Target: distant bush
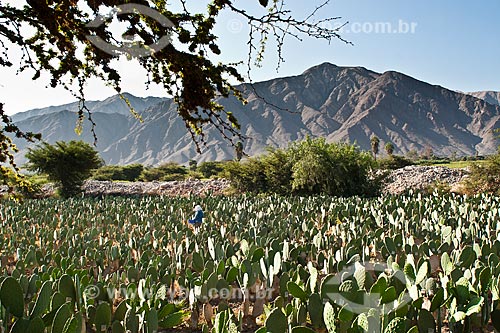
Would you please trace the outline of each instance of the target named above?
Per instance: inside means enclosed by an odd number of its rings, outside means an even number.
[[[403,156],[395,155],[393,155],[386,158],[380,159],[378,161],[379,168],[385,170],[393,170],[398,169],[415,164],[413,161]]]
[[[196,171],[200,173],[206,178],[210,178],[214,176],[218,176],[223,170],[224,172],[224,163],[226,162],[218,162],[206,161],[208,162],[203,162],[198,165],[196,169]]]
[[[167,163],[158,167],[148,168],[144,169],[141,175],[140,180],[147,181],[163,181],[182,180],[186,179],[188,174],[188,170],[183,166],[176,163]]]
[[[143,172],[144,168],[141,164],[131,164],[133,165],[121,166],[117,166],[111,165],[102,167],[98,169],[94,172],[93,179],[103,181],[137,181]]]
[[[482,163],[472,163],[470,166],[470,174],[463,183],[463,188],[466,194],[490,193],[496,195],[500,195],[500,152],[495,155],[491,156]]]
[[[427,166],[445,164],[449,164],[451,161],[451,159],[447,158],[443,158],[433,157],[435,158],[425,159],[421,159],[414,162],[414,164],[419,165]]]
[[[347,144],[329,144],[323,139],[307,139],[301,142],[294,143],[286,150],[271,150],[264,156],[249,159],[243,163],[231,162],[226,167],[226,174],[234,187],[243,192],[254,192],[258,193],[269,192],[284,194],[296,194],[301,195],[324,194],[339,196],[351,196],[356,195],[367,196],[376,195],[380,188],[380,182],[370,176],[372,168],[376,165],[370,153],[360,151],[356,146]]]
[[[262,193],[270,191],[269,190],[268,182],[265,173],[264,166],[260,158],[256,157],[257,158],[251,158],[244,162],[230,161],[225,166],[225,175],[231,182],[232,187],[239,191],[244,192]]]

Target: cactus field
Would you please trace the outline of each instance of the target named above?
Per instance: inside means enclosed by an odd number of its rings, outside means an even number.
[[[500,328],[500,198],[486,195],[472,197],[411,195],[371,199],[319,197],[246,196],[193,198],[169,198],[165,197],[27,200],[22,203],[3,201],[0,207],[0,332],[62,333],[99,332],[270,332],[274,333],[339,332],[420,332],[492,332]],[[205,209],[205,221],[199,229],[192,229],[185,222],[192,212],[193,203],[199,203]]]

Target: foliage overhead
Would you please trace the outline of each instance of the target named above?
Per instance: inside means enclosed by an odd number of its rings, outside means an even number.
[[[82,141],[71,141],[69,142],[58,142],[53,145],[47,143],[43,143],[34,149],[30,149],[26,155],[28,161],[26,168],[31,171],[47,174],[49,179],[60,186],[60,194],[64,197],[71,197],[81,192],[81,188],[85,180],[92,175],[92,171],[100,167],[102,163],[97,151],[90,145]]]
[[[329,28],[327,23],[338,18],[334,17],[323,19],[318,18],[320,10],[330,2],[326,0],[320,5],[311,7],[311,12],[302,18],[290,10],[283,0],[259,0],[261,11],[256,11],[248,1],[228,0],[210,0],[204,12],[192,12],[187,0],[177,0],[175,5],[163,0],[155,1],[142,0],[128,1],[104,0],[61,1],[28,0],[24,6],[18,6],[5,2],[0,2],[0,67],[17,66],[20,72],[30,70],[34,79],[39,79],[42,73],[50,74],[50,87],[62,86],[72,92],[79,101],[78,123],[77,130],[81,130],[82,123],[86,114],[94,129],[95,124],[85,102],[84,88],[89,78],[98,78],[121,94],[120,62],[116,60],[121,56],[134,56],[124,51],[131,45],[130,41],[117,39],[108,27],[102,14],[115,12],[117,19],[127,28],[123,36],[138,36],[142,41],[131,44],[150,51],[148,55],[137,57],[136,61],[147,73],[145,84],[155,83],[163,87],[167,96],[173,96],[178,107],[178,111],[200,152],[200,144],[205,143],[204,129],[211,124],[233,145],[241,138],[238,121],[229,110],[225,110],[215,101],[216,97],[235,95],[241,99],[241,95],[230,82],[243,82],[243,77],[237,68],[237,64],[217,62],[213,59],[222,53],[216,31],[216,22],[222,11],[230,11],[239,15],[249,25],[248,56],[247,62],[248,74],[253,65],[260,66],[268,39],[276,40],[279,64],[283,61],[282,48],[287,37],[299,39],[305,36],[326,40],[343,39],[339,34],[340,27]],[[7,137],[8,132],[31,140],[33,135],[22,133],[5,114],[0,103],[0,115],[3,125],[0,129],[0,162],[8,162],[15,167],[12,158],[15,148]],[[142,10],[140,15],[136,10],[116,12],[117,7],[131,5]],[[166,37],[171,41],[159,49],[149,47]],[[21,62],[16,64],[13,50],[17,48],[22,54]],[[166,24],[144,12],[157,14],[171,23]],[[113,46],[112,53],[94,40]]]

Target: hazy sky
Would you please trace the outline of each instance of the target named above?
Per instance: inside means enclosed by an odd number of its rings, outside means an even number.
[[[334,0],[321,11],[317,19],[329,16],[343,17],[336,24],[349,22],[342,35],[355,45],[347,45],[339,41],[329,42],[307,38],[301,42],[288,38],[283,51],[286,61],[276,73],[276,52],[270,43],[263,67],[252,71],[254,81],[299,74],[310,67],[327,61],[342,66],[362,66],[378,72],[396,70],[430,83],[461,91],[494,90],[500,91],[500,44],[497,39],[500,34],[500,0],[465,1],[461,0]],[[31,81],[32,72],[16,75],[14,70],[1,68],[0,77],[0,101],[4,102],[9,113],[24,111],[31,108],[62,104],[74,100],[70,94],[62,89],[45,88],[48,82],[47,76],[35,82]],[[223,54],[221,60],[232,62],[245,59],[248,51],[246,46],[248,30],[244,21],[234,14],[226,13],[219,18],[217,29]],[[121,58],[120,65],[124,79],[123,90],[138,96],[162,96],[162,91],[155,86],[147,92],[144,85],[144,75],[134,63]],[[306,16],[321,0],[288,0],[287,2],[297,17]],[[112,90],[93,80],[86,89],[88,99],[103,99],[113,94]],[[188,0],[188,3],[199,4],[199,0]],[[237,2],[248,2],[251,0],[237,0]]]

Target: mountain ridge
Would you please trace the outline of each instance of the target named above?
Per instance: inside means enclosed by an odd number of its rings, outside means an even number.
[[[370,136],[377,135],[383,143],[391,141],[396,147],[396,152],[405,153],[411,150],[422,151],[430,146],[437,155],[449,155],[455,152],[460,155],[487,154],[496,151],[496,140],[492,129],[500,127],[500,105],[490,104],[480,97],[497,96],[491,93],[473,96],[449,90],[437,85],[433,85],[396,71],[377,73],[363,67],[341,67],[327,62],[305,70],[302,74],[238,86],[248,103],[245,107],[234,97],[216,100],[239,119],[242,134],[248,138],[244,143],[244,150],[250,155],[256,155],[266,151],[266,147],[286,147],[292,141],[307,137],[325,137],[330,142],[355,142],[363,149],[370,150]],[[200,161],[233,159],[235,154],[234,150],[212,126],[206,129],[207,144],[200,155],[196,154],[195,146],[177,113],[175,105],[171,99],[160,98],[147,100],[130,95],[131,103],[142,116],[143,122],[137,121],[115,96],[92,104],[93,117],[97,124],[98,139],[97,148],[107,164],[120,164],[139,163],[155,165],[169,161],[185,163],[191,159]],[[65,105],[48,110],[29,113],[13,118],[22,129],[41,133],[49,141],[79,139],[72,131],[76,120],[74,113],[73,124],[69,123],[71,113],[61,113]],[[22,160],[28,144],[16,141],[21,150],[17,158]],[[86,131],[81,138],[88,141],[92,138],[87,124]]]

